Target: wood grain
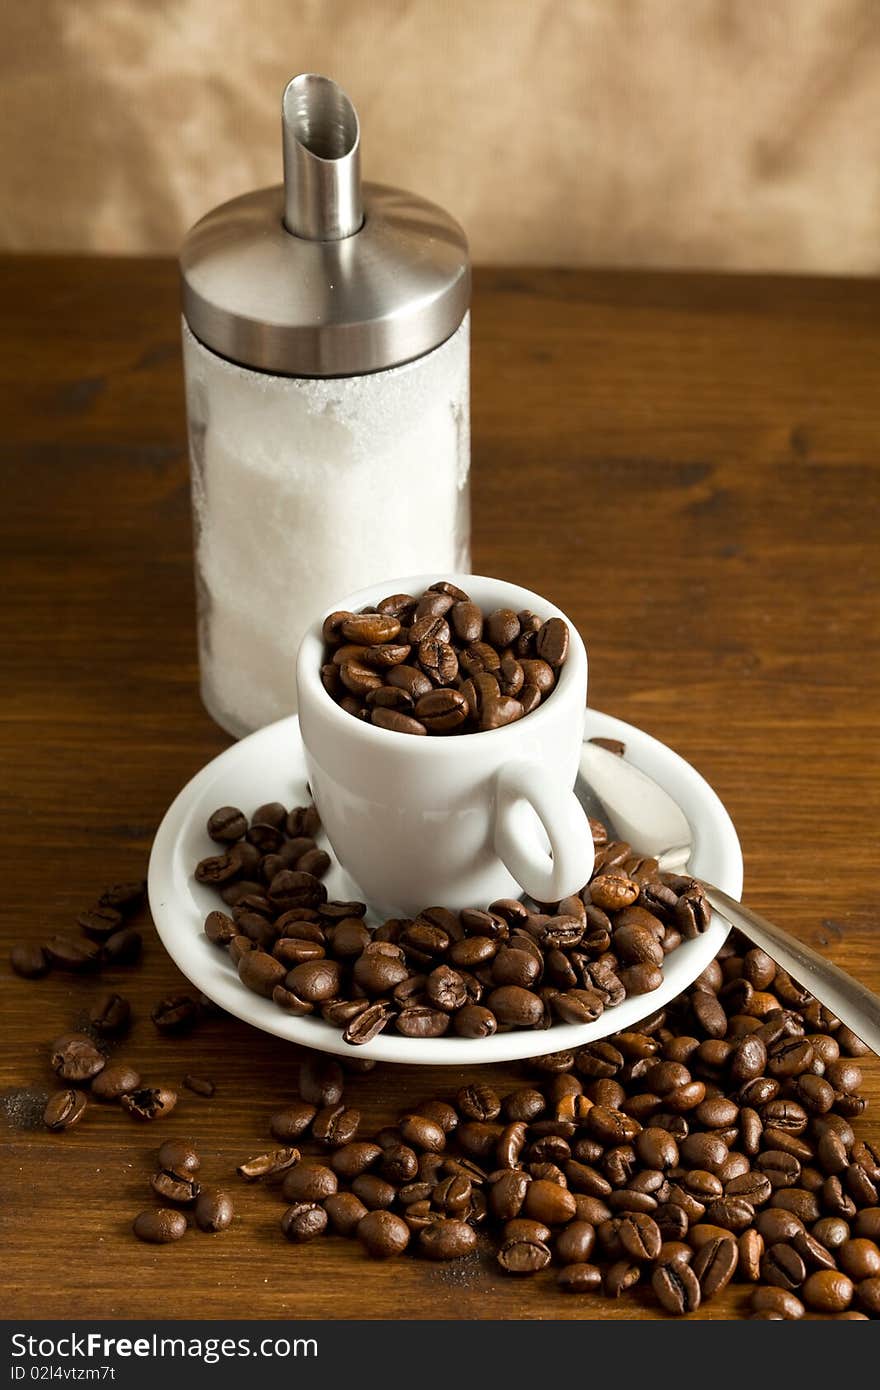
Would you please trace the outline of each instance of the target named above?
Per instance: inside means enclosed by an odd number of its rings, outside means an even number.
[[[591,704],[636,723],[676,748],[707,776],[730,808],[744,845],[747,900],[878,988],[877,590],[880,286],[862,282],[487,270],[477,273],[474,306],[473,421],[474,566],[548,593],[577,621],[591,652]],[[214,1021],[176,1045],[155,1035],[149,1005],[181,979],[149,933],[142,969],[109,977],[133,998],[138,1022],[120,1052],[148,1078],[176,1082],[188,1068],[215,1078],[215,1101],[184,1094],[176,1114],[149,1130],[97,1105],[79,1131],[55,1137],[32,1123],[36,1096],[48,1089],[47,1043],[86,1009],[97,985],[57,975],[32,983],[12,978],[5,962],[10,941],[63,929],[105,882],[143,873],[153,830],[178,788],[228,741],[203,712],[197,695],[187,478],[175,269],[167,260],[0,259],[3,316],[0,382],[3,604],[0,608],[0,751],[3,791],[3,985],[4,1309],[6,1316],[396,1316],[541,1318],[654,1315],[648,1297],[609,1304],[560,1297],[550,1276],[523,1283],[483,1270],[439,1270],[413,1260],[377,1267],[340,1239],[297,1250],[279,1239],[277,1199],[234,1182],[241,1219],[230,1232],[155,1251],[128,1237],[130,1219],[149,1200],[145,1183],[159,1136],[192,1133],[201,1143],[206,1178],[220,1181],[266,1138],[265,1118],[293,1091],[296,1051],[233,1020]],[[349,1088],[369,1124],[389,1119],[404,1102],[460,1085],[447,1071],[381,1067]],[[744,1300],[737,1288],[700,1315],[729,1316]],[[506,1088],[520,1075],[511,1067],[486,1070]],[[870,1066],[866,1092],[878,1099],[877,1066]]]

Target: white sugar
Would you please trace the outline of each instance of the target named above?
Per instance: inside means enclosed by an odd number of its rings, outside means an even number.
[[[344,594],[383,579],[419,572],[469,570],[469,315],[448,342],[413,363],[367,376],[325,379],[284,378],[250,371],[219,358],[183,329],[193,491],[202,694],[209,711],[228,731],[241,735],[295,710],[295,656],[305,626]]]

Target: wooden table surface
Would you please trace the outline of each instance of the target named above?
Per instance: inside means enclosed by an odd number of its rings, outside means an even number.
[[[549,1274],[528,1282],[418,1262],[368,1263],[355,1244],[334,1238],[300,1249],[280,1239],[278,1199],[229,1177],[234,1164],[264,1144],[267,1116],[292,1093],[296,1050],[231,1019],[211,1021],[180,1043],[158,1037],[148,1016],[151,1003],[182,981],[149,929],[142,968],[106,977],[131,997],[138,1019],[120,1054],[157,1082],[198,1070],[218,1083],[212,1102],[184,1093],[174,1116],[149,1129],[97,1105],[77,1131],[51,1136],[33,1118],[50,1083],[47,1043],[78,1020],[99,986],[60,974],[33,983],[12,977],[6,962],[10,942],[63,930],[106,882],[143,874],[155,826],[182,783],[229,742],[199,705],[176,272],[169,260],[1,259],[0,431],[3,604],[0,608],[2,845],[4,1252],[4,1316],[561,1317],[653,1316],[650,1297],[609,1303],[560,1297]],[[880,286],[867,282],[487,269],[476,276],[473,321],[473,567],[548,593],[576,620],[591,652],[591,704],[643,727],[690,759],[720,792],[740,832],[749,902],[878,988],[877,556],[880,431]],[[127,1233],[133,1215],[151,1200],[146,1185],[155,1144],[170,1133],[198,1137],[207,1179],[232,1181],[241,1217],[229,1232],[156,1250]],[[370,1122],[385,1121],[406,1101],[458,1087],[448,1070],[382,1068],[353,1080],[348,1093]],[[700,1313],[726,1317],[744,1305],[739,1287]],[[514,1067],[486,1069],[502,1087],[518,1083]],[[878,1099],[878,1069],[871,1064],[866,1091]]]

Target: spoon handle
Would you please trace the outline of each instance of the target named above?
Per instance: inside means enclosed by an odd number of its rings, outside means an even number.
[[[763,949],[799,983],[807,989],[876,1053],[880,1053],[880,998],[853,977],[787,932],[738,902],[721,890],[704,882],[702,886],[710,905],[756,945]]]

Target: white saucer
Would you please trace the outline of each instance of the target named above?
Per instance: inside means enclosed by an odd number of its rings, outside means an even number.
[[[664,984],[651,994],[629,998],[588,1025],[558,1024],[547,1030],[511,1031],[476,1041],[450,1037],[414,1040],[389,1031],[354,1049],[343,1042],[341,1032],[315,1017],[295,1018],[243,986],[225,952],[208,942],[202,928],[207,912],[222,905],[214,891],[196,882],[191,871],[200,859],[217,851],[204,828],[209,814],[221,805],[236,805],[249,814],[257,805],[277,799],[290,808],[308,802],[304,753],[296,716],[272,724],[235,744],[202,769],[177,796],[160,825],[151,853],[148,882],[150,906],[157,930],[172,959],[191,982],[221,1008],[255,1026],[280,1037],[321,1051],[399,1063],[466,1065],[518,1059],[582,1045],[629,1027],[668,1002],[691,984],[719,951],[729,926],[715,914],[706,933],[673,951],[664,963]],[[621,721],[589,709],[585,734],[623,740],[628,760],[659,782],[678,802],[695,832],[691,870],[739,899],[742,888],[742,856],[734,825],[712,787],[684,760],[654,738]],[[325,879],[330,897],[347,900],[356,895],[351,883],[335,861]]]

